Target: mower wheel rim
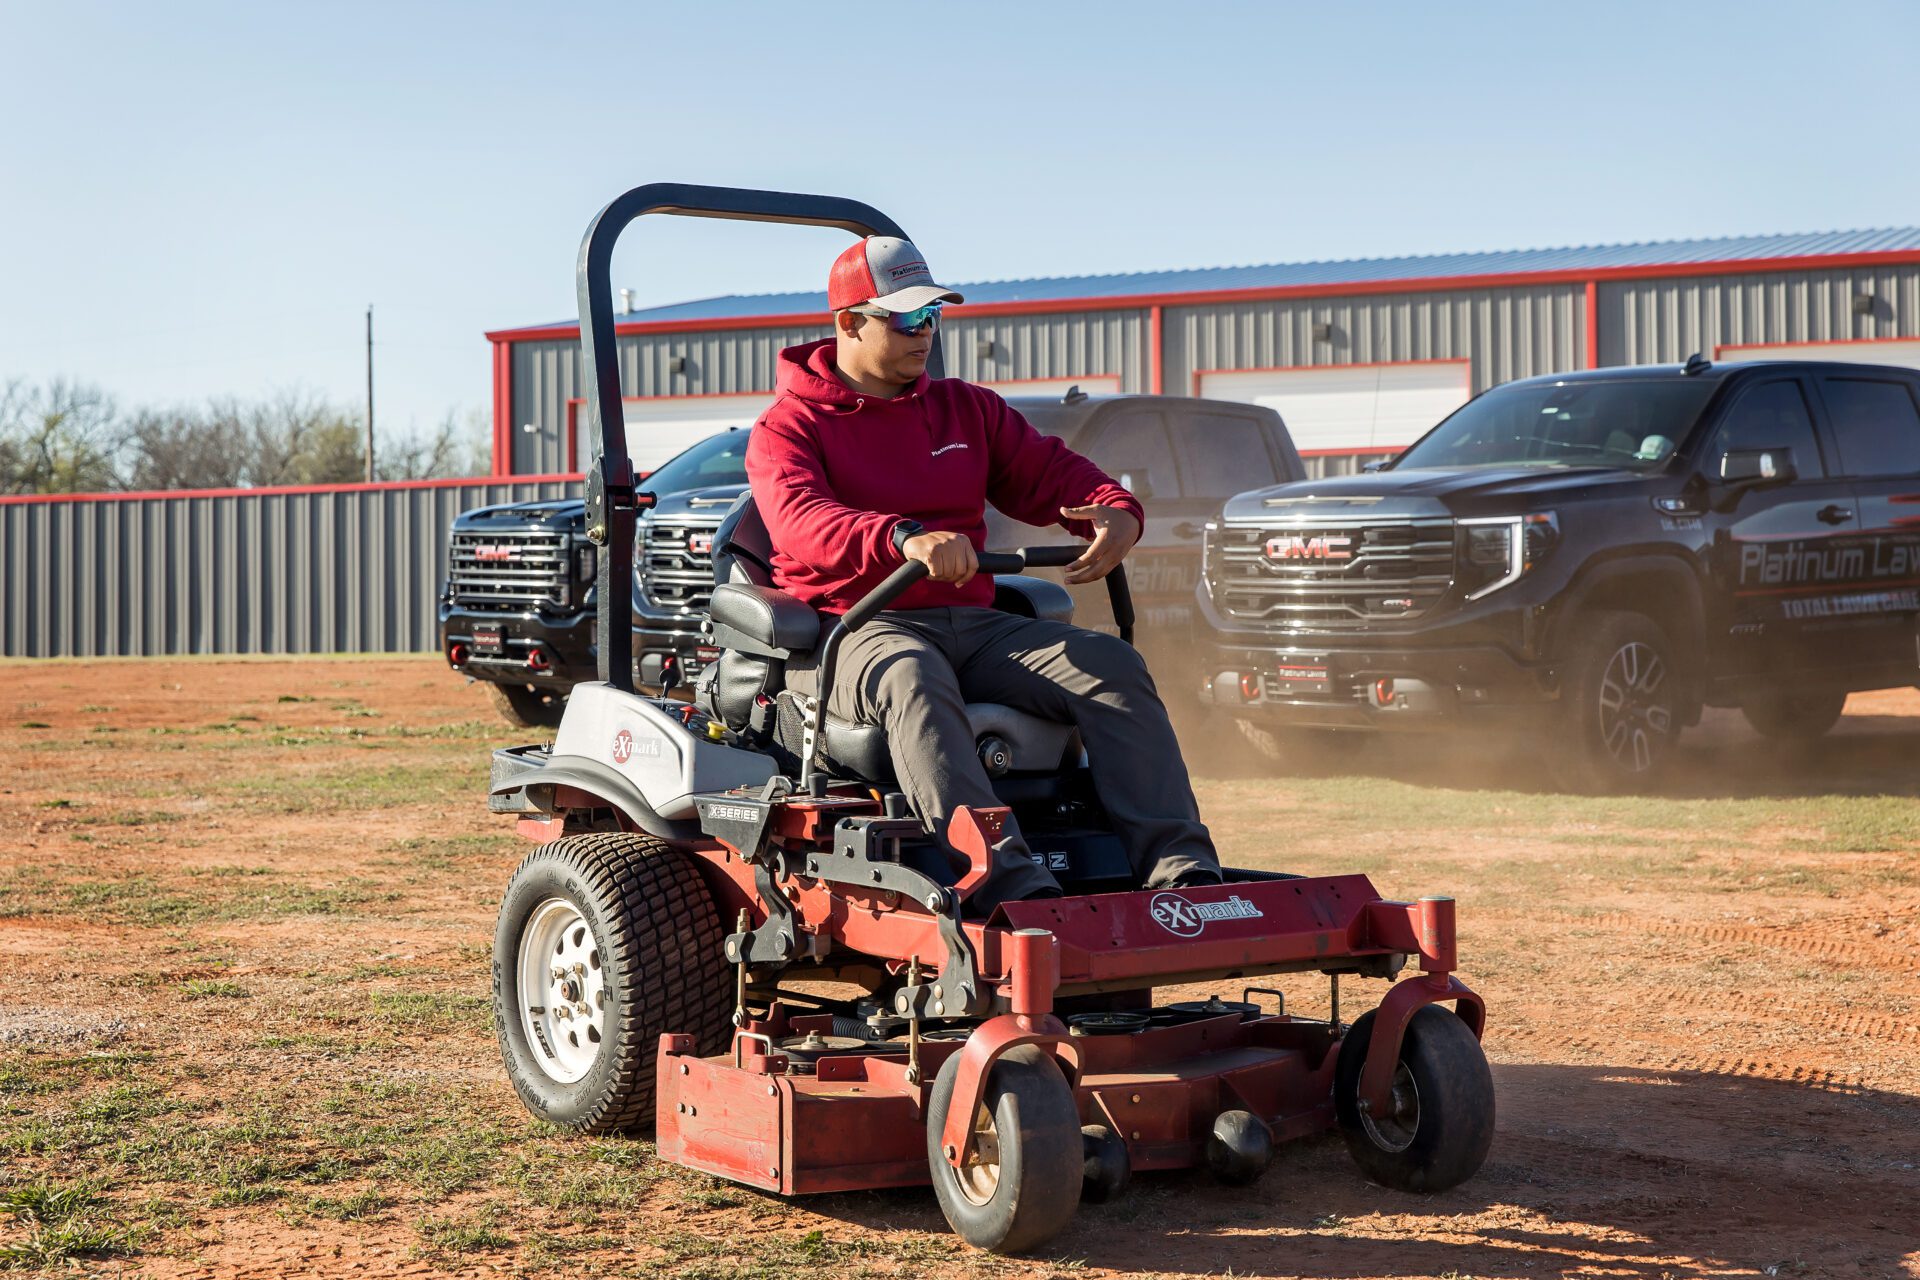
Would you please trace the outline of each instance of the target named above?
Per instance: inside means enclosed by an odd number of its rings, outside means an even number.
[[[1673,715],[1663,690],[1666,673],[1666,661],[1652,646],[1636,641],[1621,646],[1610,658],[1600,681],[1598,714],[1602,744],[1615,761],[1633,773],[1644,773],[1653,767],[1657,750],[1656,740],[1670,735]]]
[[[1391,1088],[1391,1106],[1384,1116],[1376,1118],[1370,1110],[1361,1110],[1362,1124],[1370,1140],[1384,1152],[1402,1152],[1412,1145],[1418,1130],[1420,1118],[1420,1102],[1417,1084],[1407,1065],[1402,1062],[1397,1065]]]
[[[972,1205],[983,1206],[991,1201],[1000,1184],[1000,1163],[999,1138],[993,1113],[983,1104],[976,1110],[972,1144],[962,1165],[954,1170],[958,1190]]]
[[[602,959],[590,926],[574,904],[562,898],[548,898],[536,906],[520,936],[517,964],[520,1018],[532,1058],[544,1074],[561,1084],[577,1083],[591,1071],[606,1040],[606,997]]]

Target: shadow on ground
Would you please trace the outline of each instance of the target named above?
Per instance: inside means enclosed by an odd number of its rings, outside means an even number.
[[[1502,1119],[1490,1162],[1475,1179],[1445,1194],[1396,1193],[1363,1180],[1336,1136],[1283,1147],[1265,1176],[1250,1188],[1223,1187],[1204,1173],[1145,1175],[1114,1204],[1083,1205],[1072,1227],[1040,1256],[1119,1270],[1178,1275],[1534,1277],[1578,1272],[1650,1280],[1691,1273],[1876,1276],[1913,1274],[1920,1252],[1920,1099],[1903,1094],[1834,1088],[1743,1076],[1603,1067],[1496,1066]],[[883,1231],[945,1231],[930,1190],[828,1196],[801,1203],[818,1213]]]

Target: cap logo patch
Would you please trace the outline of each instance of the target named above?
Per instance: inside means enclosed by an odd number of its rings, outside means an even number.
[[[896,280],[908,275],[925,274],[931,274],[924,261],[917,261],[891,268],[888,273],[890,278]]]

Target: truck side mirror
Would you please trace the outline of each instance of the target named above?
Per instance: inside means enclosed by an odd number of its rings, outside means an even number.
[[[1721,491],[1713,505],[1722,512],[1732,510],[1746,491],[1772,487],[1792,482],[1798,477],[1791,449],[1777,446],[1768,448],[1731,449],[1720,456],[1718,481]]]
[[[1784,447],[1753,449],[1731,449],[1721,456],[1719,470],[1721,484],[1732,487],[1758,487],[1789,483],[1798,477],[1791,449]]]
[[[1142,501],[1150,500],[1154,495],[1151,471],[1145,467],[1140,469],[1123,471],[1118,478],[1120,485]]]

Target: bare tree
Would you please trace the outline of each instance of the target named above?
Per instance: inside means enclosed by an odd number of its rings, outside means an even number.
[[[41,387],[30,387],[16,380],[0,388],[0,492],[15,493],[98,491],[116,487],[117,412],[113,400],[96,386],[57,379]]]
[[[470,413],[462,423],[451,409],[430,434],[388,439],[382,446],[377,460],[377,472],[381,480],[412,480],[483,475],[490,469],[489,443],[490,435],[485,419]]]
[[[352,482],[365,472],[360,422],[310,393],[290,389],[258,402],[218,397],[202,407],[141,412],[129,424],[126,446],[128,474],[136,488],[263,486]]]
[[[237,421],[197,410],[139,410],[127,424],[124,451],[128,487],[141,490],[240,486],[248,481],[249,441]]]

